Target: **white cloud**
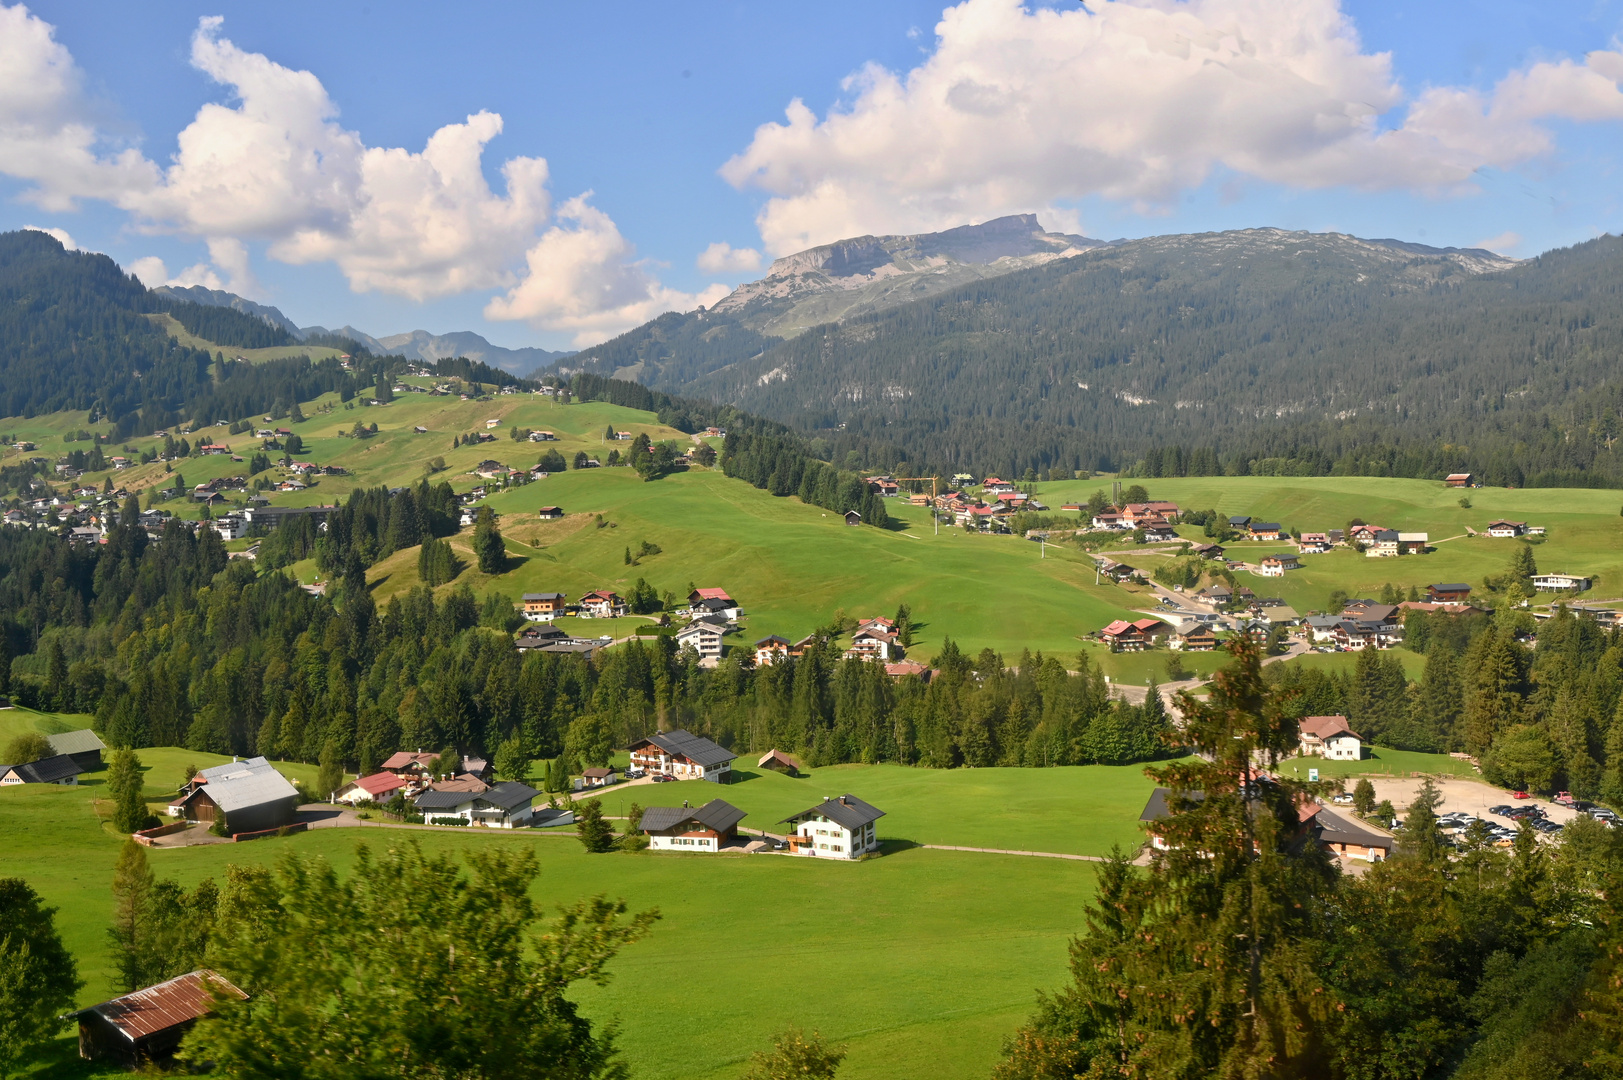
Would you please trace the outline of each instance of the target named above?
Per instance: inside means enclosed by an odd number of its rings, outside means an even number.
[[[1506,231],[1496,236],[1479,241],[1471,246],[1488,250],[1503,255],[1512,255],[1515,249],[1519,247],[1523,239],[1521,235],[1514,231]]]
[[[156,256],[147,256],[135,260],[127,269],[148,288],[154,288],[170,282],[168,270],[162,259]]]
[[[759,270],[762,263],[761,253],[753,248],[734,249],[727,242],[713,242],[696,258],[696,265],[699,269],[712,274]]]
[[[725,285],[713,285],[697,296],[666,288],[634,258],[634,246],[622,236],[608,216],[588,203],[590,192],[566,201],[558,208],[557,219],[570,225],[553,225],[527,253],[528,274],[504,296],[492,299],[484,308],[484,317],[494,320],[522,320],[543,328],[573,332],[576,346],[592,345],[668,311],[684,311],[716,302],[730,291]]]
[[[1453,86],[1428,89],[1410,102],[1392,72],[1389,55],[1366,53],[1336,0],[1117,0],[1088,9],[1026,9],[1019,0],[967,0],[943,12],[933,53],[904,76],[871,64],[845,81],[855,99],[820,118],[798,99],[789,104],[785,122],[761,125],[749,146],[723,166],[721,175],[737,187],[758,187],[772,195],[757,218],[767,249],[779,255],[852,234],[933,229],[1018,211],[1052,212],[1054,204],[1095,194],[1151,212],[1169,206],[1220,168],[1293,187],[1403,188],[1436,192],[1463,192],[1480,166],[1510,166],[1552,151],[1552,135],[1539,122],[1553,117],[1589,121],[1623,118],[1623,54],[1592,53],[1582,62],[1539,63],[1506,77],[1490,95]],[[1378,122],[1408,102],[1401,126]]]
[[[67,251],[79,251],[78,246],[68,232],[60,228],[32,225],[24,225],[24,230],[38,231],[48,234],[60,242]]]
[[[500,115],[482,111],[435,130],[421,151],[367,146],[359,133],[341,127],[336,106],[315,74],[288,68],[223,38],[221,17],[202,18],[191,43],[191,64],[231,91],[230,102],[204,104],[178,138],[178,151],[163,169],[132,149],[108,148],[96,130],[73,59],[45,23],[20,6],[0,7],[0,172],[35,183],[27,197],[47,208],[69,208],[78,198],[97,197],[130,212],[143,230],[196,237],[208,243],[210,258],[169,278],[155,258],[139,261],[143,278],[242,291],[257,289],[245,242],[262,242],[269,257],[290,264],[333,262],[355,290],[385,292],[421,301],[474,290],[511,289],[494,307],[514,310],[537,326],[591,334],[590,326],[616,326],[641,304],[664,308],[698,300],[662,287],[646,270],[628,262],[630,247],[605,214],[582,203],[567,218],[574,226],[542,232],[551,217],[547,162],[537,157],[513,157],[500,166],[505,190],[498,195],[484,178],[483,150],[503,129]],[[534,274],[534,249],[568,249],[573,260],[566,272],[546,266],[541,282],[524,281],[516,271],[526,258]],[[571,282],[588,291],[576,296],[559,292]]]

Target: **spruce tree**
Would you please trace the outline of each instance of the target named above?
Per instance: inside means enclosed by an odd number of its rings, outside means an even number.
[[[480,507],[478,514],[473,542],[473,546],[480,572],[493,575],[501,573],[505,568],[506,560],[505,547],[493,513],[489,507]]]
[[[112,886],[114,905],[113,925],[107,930],[114,947],[120,986],[124,992],[131,992],[154,981],[153,939],[156,928],[154,924],[154,877],[150,869],[145,848],[132,838],[125,841],[115,865]]]
[[[73,1007],[76,993],[82,986],[73,956],[64,945],[54,923],[55,908],[44,906],[35,890],[20,877],[0,878],[0,969],[5,973],[0,978],[0,1076],[9,1076],[38,1061],[64,1026],[64,1014]]]
[[[575,813],[577,836],[587,851],[593,853],[602,853],[612,850],[616,839],[611,825],[604,819],[599,799],[594,798],[583,800],[577,804]]]
[[[146,827],[146,822],[150,815],[142,796],[144,778],[141,771],[141,762],[133,750],[121,749],[114,751],[109,762],[107,784],[113,803],[113,821],[115,829],[122,833],[132,833]]]

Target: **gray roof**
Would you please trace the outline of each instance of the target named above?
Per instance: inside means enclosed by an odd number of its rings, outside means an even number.
[[[472,803],[478,796],[470,791],[441,791],[430,789],[419,794],[413,801],[418,810],[438,809],[454,809]]]
[[[565,599],[565,594],[554,592],[547,592],[543,593],[528,593],[522,594],[522,600],[526,601],[535,600],[560,600]]]
[[[1306,621],[1307,625],[1316,629],[1326,629],[1333,628],[1341,621],[1338,617],[1332,616],[1314,615],[1316,616],[1309,616]]]
[[[496,784],[476,797],[479,802],[486,803],[507,811],[511,811],[529,804],[540,794],[538,790],[516,781],[505,781]]]
[[[678,729],[649,736],[647,740],[671,755],[684,757],[706,768],[723,764],[735,759],[736,755],[708,739]]]
[[[1140,816],[1140,821],[1150,821],[1159,820],[1170,816],[1170,811],[1167,804],[1167,799],[1170,793],[1170,789],[1163,787],[1156,787],[1151,794]],[[1194,802],[1203,802],[1205,797],[1203,792],[1187,792],[1185,797]]]
[[[663,831],[674,827],[689,819],[719,833],[724,833],[734,828],[747,814],[718,797],[698,808],[678,807],[651,807],[644,810],[640,825],[643,831]]]
[[[853,831],[884,816],[884,812],[850,794],[845,794],[787,818],[783,819],[783,824],[814,815],[822,816],[848,829]]]
[[[676,637],[680,639],[686,636],[701,635],[712,633],[719,636],[725,634],[727,628],[707,618],[699,618],[690,623],[677,633]]]
[[[289,799],[297,800],[300,794],[292,784],[261,757],[234,764],[236,771],[208,777],[208,783],[201,788],[216,805],[227,813]],[[211,770],[205,770],[205,775],[227,767],[218,766]]]
[[[218,778],[247,770],[261,769],[270,767],[267,759],[263,755],[240,760],[234,758],[232,762],[224,763],[199,770],[197,775],[210,782]]]
[[[24,783],[54,783],[83,773],[85,770],[64,753],[27,764],[15,766],[13,770]],[[0,767],[0,773],[7,771]]]
[[[47,736],[54,751],[58,754],[74,754],[107,749],[102,741],[91,729],[81,729]]]
[[[1335,813],[1321,810],[1314,819],[1320,830],[1320,839],[1325,842],[1351,844],[1369,847],[1379,847],[1390,851],[1394,844],[1392,837],[1362,829]]]

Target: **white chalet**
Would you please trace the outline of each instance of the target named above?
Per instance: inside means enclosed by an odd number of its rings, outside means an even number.
[[[885,813],[851,794],[845,794],[782,820],[792,828],[787,837],[790,854],[828,858],[855,859],[879,847],[874,824]]]

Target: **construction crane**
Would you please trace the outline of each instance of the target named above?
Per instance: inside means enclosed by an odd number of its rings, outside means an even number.
[[[930,477],[901,477],[891,478],[898,484],[905,482],[930,482],[932,486],[931,495],[931,509],[935,535],[939,536],[939,512],[936,502],[938,495],[938,476]]]

